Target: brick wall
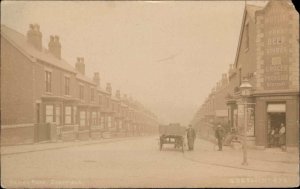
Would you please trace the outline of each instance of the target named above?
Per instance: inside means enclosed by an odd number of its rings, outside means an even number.
[[[1,96],[1,125],[7,125],[23,123],[35,123],[34,104],[35,106],[33,97],[34,93],[33,73],[34,69],[34,64],[26,57],[22,54],[5,39],[1,36],[1,89],[2,87]]]

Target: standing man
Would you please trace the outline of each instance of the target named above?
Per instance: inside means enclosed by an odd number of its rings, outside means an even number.
[[[283,151],[286,151],[285,144],[286,140],[285,133],[286,132],[285,127],[283,123],[281,123],[279,133],[279,144],[280,146]]]
[[[192,127],[192,125],[189,125],[189,129],[188,127],[187,132],[188,148],[189,150],[193,150],[194,146],[194,141],[196,137],[196,135],[195,131]]]
[[[224,135],[224,131],[221,125],[219,124],[217,127],[216,131],[215,132],[215,136],[218,141],[218,145],[219,149],[218,151],[222,151],[222,143]]]

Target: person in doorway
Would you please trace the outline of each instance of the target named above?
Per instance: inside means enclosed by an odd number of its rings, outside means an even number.
[[[188,148],[189,150],[193,150],[194,148],[194,143],[196,136],[195,130],[192,128],[192,125],[189,125],[189,128],[187,130],[187,134]]]
[[[216,140],[217,138],[218,142],[219,151],[222,151],[222,144],[224,136],[224,130],[220,124],[219,124],[216,129],[215,134]]]
[[[279,128],[275,128],[274,134],[273,137],[273,147],[278,147],[279,145]]]
[[[286,138],[285,134],[286,130],[285,132],[285,127],[283,123],[281,123],[279,133],[279,144],[282,150],[284,151],[286,150],[285,145]]]
[[[270,147],[273,147],[275,143],[275,130],[273,126],[269,134],[269,141]]]

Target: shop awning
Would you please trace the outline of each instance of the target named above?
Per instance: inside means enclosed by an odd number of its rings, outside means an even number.
[[[267,112],[286,112],[286,105],[284,104],[268,104],[267,108]]]

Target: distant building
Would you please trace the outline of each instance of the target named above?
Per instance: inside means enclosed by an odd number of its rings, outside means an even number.
[[[111,84],[107,83],[106,90],[100,89],[100,77],[97,71],[92,79],[86,76],[84,58],[79,56],[74,68],[61,57],[61,45],[58,36],[50,36],[47,50],[42,44],[42,33],[38,25],[30,25],[26,36],[6,26],[1,25],[1,141],[2,145],[18,144],[52,140],[67,140],[109,137],[118,136],[126,122],[133,122],[135,125],[134,130],[124,130],[127,136],[129,132],[142,134],[147,132],[147,127],[157,128],[158,124],[155,116],[144,110],[133,108],[132,104],[128,104],[126,109],[122,109],[120,94],[113,98]],[[143,120],[138,123],[134,122],[133,117],[138,116]],[[136,112],[144,112],[150,117],[146,117],[134,113]],[[129,118],[129,110],[132,114]],[[150,126],[147,122],[152,121]]]

